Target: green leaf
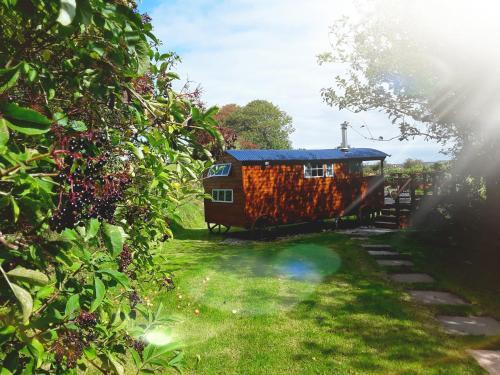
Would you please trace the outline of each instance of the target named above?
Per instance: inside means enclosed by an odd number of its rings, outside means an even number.
[[[114,355],[108,354],[108,358],[113,368],[115,373],[118,375],[124,375],[124,369],[123,365],[113,356]]]
[[[76,0],[60,0],[60,7],[59,14],[57,19],[57,23],[58,22],[64,26],[67,26],[71,24],[76,13]]]
[[[141,40],[136,44],[135,49],[136,49],[138,66],[137,71],[137,75],[141,76],[148,72],[148,71],[150,67],[150,58],[149,56],[150,48],[145,40]]]
[[[72,120],[71,122],[70,120],[70,125],[73,129],[74,130],[79,132],[83,132],[87,130],[87,126],[86,125],[83,121],[77,120]]]
[[[94,300],[93,300],[91,305],[90,312],[92,312],[96,310],[102,302],[104,298],[106,291],[106,289],[104,283],[99,278],[95,277],[94,280]]]
[[[124,231],[122,227],[109,224],[105,223],[103,227],[104,240],[107,247],[112,257],[115,257],[122,251],[125,240],[127,236]]]
[[[62,237],[68,240],[73,241],[78,241],[79,237],[78,238],[78,233],[73,229],[66,228],[62,233]]]
[[[144,155],[142,149],[137,147],[131,142],[126,142],[126,143],[130,148],[133,153],[137,158],[141,160],[144,159]]]
[[[3,118],[0,118],[0,146],[2,146],[6,145],[9,139],[8,121]]]
[[[100,228],[101,224],[99,220],[94,218],[89,221],[89,222],[86,228],[86,234],[84,240],[87,241],[95,237],[97,234]]]
[[[11,335],[16,331],[16,327],[12,326],[13,325],[10,325],[0,328],[0,346],[1,346],[10,339]]]
[[[21,305],[23,317],[23,322],[26,323],[28,322],[32,312],[33,306],[33,301],[31,296],[29,292],[17,285],[12,283],[9,283],[12,290],[17,299]]]
[[[169,360],[169,365],[172,366],[179,364],[182,360],[183,358],[183,354],[181,351],[179,354],[170,361]]]
[[[105,269],[106,270],[102,270],[96,271],[102,274],[107,274],[119,283],[128,289],[130,288],[129,280],[128,279],[126,275],[120,272],[115,270]]]
[[[13,212],[14,222],[17,222],[20,212],[20,209],[14,197],[11,194],[10,199]]]
[[[35,338],[34,337],[28,346],[28,349],[32,355],[36,358],[36,368],[38,368],[42,365],[43,355],[45,351],[43,345]]]
[[[33,270],[22,267],[17,267],[6,274],[10,276],[10,278],[18,279],[18,280],[40,285],[46,285],[49,281],[48,277],[43,273],[37,270]]]
[[[20,75],[20,64],[17,65],[11,68],[4,69],[0,69],[0,94],[4,92],[15,85]]]
[[[87,359],[91,360],[90,361],[94,360],[97,356],[97,353],[95,347],[91,346],[89,347],[87,347],[84,349],[84,353]]]
[[[132,356],[132,358],[136,367],[139,368],[140,368],[142,364],[142,360],[141,360],[140,356],[137,351],[132,348],[130,348],[130,352]]]
[[[4,102],[0,106],[0,111],[4,118],[9,121],[5,124],[10,128],[23,134],[32,135],[43,134],[50,130],[51,121],[45,116],[31,109],[18,106],[17,104]]]
[[[65,309],[65,317],[68,317],[72,315],[76,310],[80,308],[80,302],[79,298],[80,298],[79,294],[75,294],[70,297],[67,301]]]

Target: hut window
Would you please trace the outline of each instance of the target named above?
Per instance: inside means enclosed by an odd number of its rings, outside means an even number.
[[[304,165],[304,177],[306,178],[329,177],[334,177],[333,164],[319,164],[317,163],[313,164],[309,163]]]
[[[230,172],[231,168],[231,164],[230,163],[226,163],[224,164],[215,164],[210,167],[208,171],[208,177],[221,176],[228,176]]]
[[[213,202],[219,202],[232,203],[233,201],[233,190],[231,189],[213,189],[212,192],[212,198]]]
[[[362,174],[363,170],[363,168],[362,161],[356,160],[350,160],[348,166],[349,164],[349,173],[352,174]]]
[[[326,167],[326,172],[325,176],[328,177],[334,177],[334,168],[333,164],[327,164]]]

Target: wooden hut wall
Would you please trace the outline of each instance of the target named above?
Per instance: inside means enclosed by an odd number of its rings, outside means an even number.
[[[233,189],[233,203],[219,202],[213,202],[205,198],[204,204],[205,208],[205,222],[214,223],[230,226],[239,226],[243,227],[247,226],[244,209],[245,205],[245,196],[243,191],[242,178],[242,167],[241,163],[233,157],[226,154],[218,160],[217,164],[228,163],[232,164],[229,176],[205,178],[203,183],[206,194],[211,194],[213,189]]]
[[[246,197],[244,210],[247,222],[252,222],[262,216],[270,216],[282,224],[335,217],[344,215],[361,206],[367,206],[380,208],[383,204],[383,184],[380,184],[380,176],[374,177],[365,177],[349,173],[348,163],[334,163],[335,177],[304,178],[304,164],[294,162],[267,166],[255,165],[243,165],[243,188]]]

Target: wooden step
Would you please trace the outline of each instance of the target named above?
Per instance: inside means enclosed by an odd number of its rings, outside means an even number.
[[[385,222],[392,222],[396,223],[397,221],[397,217],[394,215],[382,215],[377,217],[376,221]]]
[[[382,216],[395,216],[396,214],[396,210],[394,209],[383,209],[381,210]],[[401,210],[400,213],[401,216],[411,216],[411,211],[406,209],[405,210]]]
[[[389,229],[398,229],[398,227],[397,223],[393,222],[375,221],[374,224],[375,227]]]
[[[401,211],[406,209],[407,210],[411,210],[411,204],[409,203],[400,203],[400,209]],[[384,209],[394,209],[396,208],[396,204],[394,203],[386,203],[384,207]]]

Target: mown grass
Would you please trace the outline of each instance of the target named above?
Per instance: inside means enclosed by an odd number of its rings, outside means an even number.
[[[172,292],[149,290],[154,304],[163,303],[170,314],[177,316],[182,321],[174,327],[172,338],[181,342],[185,353],[186,372],[196,374],[432,374],[475,374],[483,372],[466,353],[466,349],[487,346],[489,341],[483,338],[452,337],[440,332],[434,318],[434,310],[410,302],[402,287],[389,281],[386,275],[356,242],[343,235],[334,233],[321,233],[265,243],[245,243],[229,244],[209,235],[203,229],[178,230],[178,238],[165,244],[159,251],[166,256],[176,277],[178,287]]]

